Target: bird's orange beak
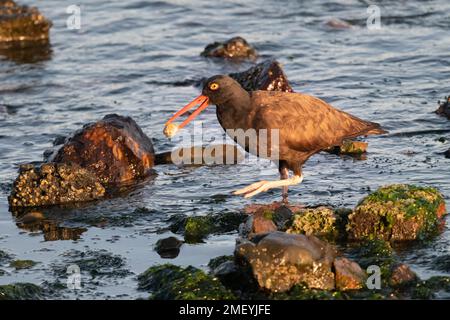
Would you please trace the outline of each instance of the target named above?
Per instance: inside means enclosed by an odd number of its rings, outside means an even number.
[[[200,104],[200,106],[183,122],[177,127],[180,128],[180,129],[186,125],[196,117],[202,111],[209,105],[209,99],[208,97],[204,95],[200,95],[200,96],[196,98],[177,112],[166,122],[165,127],[169,124],[174,120],[185,113],[192,108],[197,105]]]

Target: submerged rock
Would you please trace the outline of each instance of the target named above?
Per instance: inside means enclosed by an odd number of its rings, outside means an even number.
[[[243,240],[237,246],[235,252],[236,259],[241,266],[245,267],[249,267],[260,287],[276,292],[281,292],[289,290],[296,284],[304,283],[310,288],[314,288],[330,290],[335,287],[334,274],[332,271],[332,264],[336,254],[334,247],[312,236],[288,234],[279,231],[256,236],[251,241],[247,240]]]
[[[444,153],[444,154],[446,158],[450,158],[450,149],[449,149],[445,152]]]
[[[398,264],[392,268],[389,283],[392,287],[396,287],[409,284],[418,280],[418,278],[416,274],[412,271],[408,265],[404,264]]]
[[[76,132],[58,151],[51,161],[59,163],[63,163],[77,165],[95,174],[103,184],[122,184],[134,181],[149,175],[154,164],[154,151],[152,142],[143,132],[133,119],[113,114],[105,116],[103,119],[97,122],[85,125],[82,129]]]
[[[169,229],[171,232],[179,234],[183,234],[186,242],[189,243],[196,243],[201,242],[211,234],[221,234],[231,232],[237,230],[239,226],[247,216],[245,214],[238,212],[223,212],[204,216],[194,216],[190,217],[182,215],[172,217],[169,221],[171,222]]]
[[[344,140],[342,144],[343,145],[333,147],[325,150],[326,151],[330,153],[336,154],[355,155],[361,155],[366,152],[368,147],[368,143],[360,141]]]
[[[16,284],[4,285],[0,285],[0,300],[39,300],[43,298],[43,289],[36,285],[29,283],[14,283]]]
[[[272,59],[270,60],[266,60],[243,72],[229,74],[229,76],[236,80],[245,90],[250,91],[261,90],[272,91],[293,92],[293,91],[283,70],[279,62]]]
[[[105,189],[93,173],[85,169],[75,165],[48,163],[37,167],[31,164],[22,166],[19,171],[19,175],[14,182],[12,192],[8,199],[11,207],[22,207],[43,206],[84,201],[90,201],[103,198],[105,194]]]
[[[14,268],[17,270],[29,269],[36,265],[37,263],[37,262],[30,260],[15,260],[10,263],[10,267]]]
[[[149,299],[162,300],[213,300],[236,299],[232,292],[225,288],[217,278],[213,277],[194,267],[190,266],[184,268],[168,264],[151,267],[138,276],[138,289],[147,291],[151,294]]]
[[[450,119],[450,96],[449,96],[444,99],[446,100],[441,103],[439,100],[439,107],[435,112],[440,115],[443,116],[448,117],[446,118]]]
[[[429,187],[419,187],[411,185],[392,185],[390,186],[382,187],[362,200],[357,206],[352,214],[349,215],[349,221],[347,225],[348,236],[350,240],[374,239],[381,239],[395,241],[415,240],[428,238],[436,233],[443,222],[442,218],[446,213],[445,203],[443,197],[436,189]]]
[[[176,258],[178,255],[180,251],[180,247],[181,247],[183,243],[184,242],[174,237],[167,237],[169,238],[159,239],[157,242],[155,246],[155,250],[161,257],[162,258]]]
[[[0,46],[4,43],[24,42],[47,41],[48,43],[49,35],[49,31],[52,23],[43,16],[36,7],[21,6],[17,5],[13,0],[0,0]]]
[[[210,57],[216,57],[230,59],[238,60],[243,59],[251,59],[253,60],[257,58],[257,52],[246,40],[241,37],[237,36],[227,40],[223,42],[215,42],[206,46],[204,50],[201,54],[201,56]]]

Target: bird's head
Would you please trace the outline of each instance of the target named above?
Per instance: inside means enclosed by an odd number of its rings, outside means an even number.
[[[210,104],[220,105],[230,100],[236,91],[243,90],[239,83],[230,77],[225,75],[217,75],[207,79],[202,90],[202,95],[196,98],[177,112],[167,121],[165,126],[167,127],[171,122],[197,105],[200,105],[188,118],[177,127],[177,130],[185,126]]]

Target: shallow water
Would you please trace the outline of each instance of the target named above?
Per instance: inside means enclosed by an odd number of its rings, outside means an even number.
[[[215,74],[247,69],[250,63],[234,64],[202,58],[199,54],[207,43],[240,35],[256,46],[263,58],[274,57],[282,63],[294,90],[317,96],[344,110],[368,120],[379,122],[391,133],[387,136],[368,138],[369,152],[365,161],[326,154],[315,155],[304,167],[305,180],[302,185],[291,188],[290,201],[311,205],[321,203],[350,207],[370,191],[388,183],[412,183],[438,187],[448,201],[450,194],[450,161],[441,154],[450,147],[449,121],[433,113],[439,100],[450,94],[450,3],[445,0],[423,1],[263,1],[220,1],[80,1],[82,10],[82,28],[78,31],[66,29],[66,8],[71,2],[48,0],[34,3],[54,24],[51,33],[52,53],[41,61],[30,64],[22,64],[0,56],[0,249],[13,255],[17,259],[30,259],[41,262],[30,270],[15,271],[6,266],[0,267],[7,273],[0,277],[0,284],[16,282],[53,283],[57,277],[56,266],[71,263],[67,256],[74,250],[96,252],[103,249],[124,259],[122,268],[132,272],[121,274],[113,264],[108,275],[94,278],[83,272],[83,290],[59,290],[54,298],[134,298],[147,296],[136,290],[136,275],[152,265],[164,262],[205,267],[210,258],[233,252],[236,233],[212,236],[203,244],[182,246],[179,256],[172,260],[162,260],[152,248],[156,241],[171,234],[156,232],[167,225],[166,218],[179,213],[197,215],[236,210],[251,202],[268,203],[279,199],[279,191],[265,193],[250,201],[228,195],[232,190],[258,180],[278,178],[276,168],[266,161],[253,160],[241,165],[185,168],[169,165],[156,167],[157,177],[143,187],[123,197],[52,213],[55,225],[70,228],[86,228],[78,240],[45,241],[43,232],[20,229],[8,209],[7,196],[20,163],[42,160],[43,151],[51,147],[55,137],[69,134],[87,122],[99,119],[110,112],[132,116],[152,139],[157,151],[166,151],[177,145],[177,140],[170,142],[162,135],[162,127],[169,115],[198,94],[198,89],[189,85],[194,80]],[[402,257],[420,276],[427,278],[440,272],[430,269],[430,258],[449,253],[450,232],[448,228],[430,244],[402,252]],[[373,2],[380,6],[382,27],[379,31],[366,29],[367,7]],[[221,132],[212,107],[200,117],[206,126],[221,138]],[[325,24],[332,18],[342,19],[354,24],[351,29],[335,30]],[[438,142],[439,137],[446,137],[448,141]]]

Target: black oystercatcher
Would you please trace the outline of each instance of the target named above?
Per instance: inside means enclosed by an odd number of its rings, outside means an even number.
[[[258,156],[278,161],[281,180],[273,181],[261,181],[234,192],[234,194],[243,195],[247,198],[276,187],[283,187],[283,199],[287,201],[287,187],[301,183],[303,179],[302,166],[308,158],[324,149],[342,144],[343,140],[363,135],[381,134],[387,132],[380,128],[379,124],[363,120],[333,107],[320,99],[305,94],[285,92],[265,91],[254,91],[248,92],[242,88],[238,82],[228,76],[220,75],[208,78],[201,95],[173,115],[166,124],[165,133],[172,136],[178,129],[183,127],[193,119],[211,103],[217,106],[216,111],[219,122],[229,135],[233,132],[232,138],[248,151]],[[261,141],[256,142],[257,147],[252,147],[251,138],[240,139],[235,134],[237,129],[252,129],[259,133],[263,130],[278,130],[279,136],[278,145],[274,146],[269,133],[265,146],[271,151],[263,150]],[[170,123],[176,118],[185,113],[198,104],[201,105],[178,127]],[[292,170],[294,174],[290,179],[288,170]],[[273,159],[273,154],[277,154],[277,158]]]

